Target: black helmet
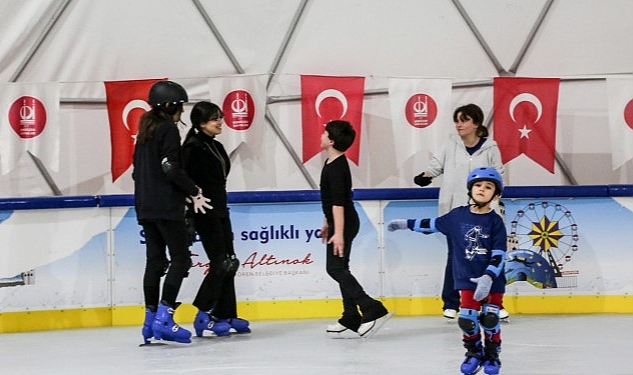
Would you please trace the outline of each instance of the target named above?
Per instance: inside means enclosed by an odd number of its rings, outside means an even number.
[[[184,88],[180,85],[172,81],[163,80],[157,82],[152,85],[149,91],[148,100],[149,104],[153,107],[159,107],[166,104],[178,104],[188,102],[188,95]]]

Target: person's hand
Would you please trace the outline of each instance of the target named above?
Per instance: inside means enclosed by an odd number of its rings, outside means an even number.
[[[422,173],[414,177],[414,183],[422,187],[428,186],[432,181],[432,177],[430,177],[424,176],[424,172],[422,172]]]
[[[485,274],[477,278],[470,278],[470,281],[476,283],[477,285],[473,298],[477,301],[481,301],[485,299],[489,295],[491,287],[493,282],[492,278],[489,275]]]
[[[328,241],[327,243],[333,245],[333,255],[336,256],[340,257],[344,257],[344,240],[342,235],[335,233]]]
[[[211,200],[203,195],[202,194],[202,190],[199,190],[198,194],[190,197],[193,208],[195,213],[199,213],[206,214],[206,209],[212,210],[213,208],[210,204]]]
[[[388,231],[392,231],[408,229],[407,220],[405,219],[396,219],[390,221],[387,226]]]
[[[329,227],[327,223],[327,222],[324,221],[321,230],[321,239],[322,243],[326,244],[328,240],[328,235]]]

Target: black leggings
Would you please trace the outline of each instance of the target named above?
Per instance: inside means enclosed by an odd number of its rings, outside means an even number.
[[[237,307],[235,287],[235,272],[229,272],[223,264],[229,255],[234,255],[233,235],[232,228],[228,212],[224,212],[220,215],[214,213],[203,215],[195,215],[195,227],[209,260],[209,269],[192,304],[200,310],[207,311],[213,310],[213,316],[222,319],[237,318]]]
[[[352,321],[359,321],[360,315],[358,308],[362,311],[372,304],[374,300],[366,294],[363,288],[351,272],[349,266],[353,240],[359,231],[360,225],[358,215],[346,215],[344,229],[344,256],[340,257],[333,254],[333,244],[327,244],[326,265],[326,270],[329,276],[338,283],[341,292],[344,311],[342,319]],[[328,239],[333,235],[334,227],[334,223],[328,223],[329,230]]]
[[[187,230],[184,220],[146,220],[142,222],[146,244],[146,261],[143,285],[146,306],[157,306],[159,302],[160,290],[160,281],[163,275],[166,275],[163,285],[161,300],[174,307],[183,279],[187,276],[192,263],[189,250]],[[165,249],[168,249],[168,257]]]

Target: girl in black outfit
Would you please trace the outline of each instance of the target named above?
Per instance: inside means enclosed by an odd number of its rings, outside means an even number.
[[[146,244],[146,263],[143,284],[146,313],[142,334],[146,344],[152,338],[189,343],[191,335],[189,331],[177,325],[173,320],[174,311],[178,305],[176,301],[183,279],[187,276],[191,263],[188,238],[185,223],[185,198],[190,195],[196,210],[210,208],[200,190],[179,165],[180,136],[176,125],[183,111],[183,103],[188,101],[187,92],[177,83],[169,81],[159,81],[150,88],[148,101],[152,108],[141,117],[134,154],[133,170],[135,206],[138,222],[143,228]],[[159,298],[161,293],[160,282],[165,275],[160,302]],[[169,256],[165,253],[168,248]]]
[[[203,213],[194,214],[194,225],[209,260],[209,271],[205,277],[192,304],[199,309],[194,322],[194,328],[198,337],[203,335],[204,330],[209,330],[219,336],[229,335],[232,330],[239,333],[250,332],[248,321],[238,318],[234,279],[239,263],[235,255],[232,229],[227,202],[226,180],[231,167],[229,158],[222,144],[214,138],[221,133],[224,115],[219,107],[212,103],[204,101],[196,104],[191,111],[192,128],[187,135],[183,147],[183,158],[186,172],[202,190],[204,194],[212,199],[213,210]]]

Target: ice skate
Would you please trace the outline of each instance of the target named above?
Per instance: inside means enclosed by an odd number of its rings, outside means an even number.
[[[249,321],[239,318],[232,318],[228,319],[222,319],[221,321],[226,323],[229,324],[231,333],[236,333],[240,334],[245,333],[250,333],[251,331],[249,324]]]
[[[363,321],[358,329],[358,333],[361,337],[366,338],[371,338],[394,314],[394,312],[390,312],[380,303],[380,307],[374,312],[363,316]]]
[[[504,309],[500,309],[499,313],[499,317],[501,322],[508,323],[509,321],[509,313]]]
[[[467,351],[465,354],[465,359],[461,365],[460,370],[463,375],[473,375],[477,373],[482,369],[483,361],[483,349],[480,341],[478,340],[464,340],[464,346]]]
[[[490,342],[492,341],[486,341],[484,351],[484,358],[483,367],[485,375],[498,375],[500,370],[501,364],[499,357],[499,353],[501,349],[500,343]]]
[[[443,317],[451,321],[455,319],[457,315],[457,310],[453,309],[445,309],[443,312]]]
[[[161,302],[156,313],[152,326],[153,334],[156,339],[159,340],[173,341],[181,343],[191,343],[191,332],[181,327],[173,321],[173,317],[175,310],[179,304],[174,307],[169,306],[163,302]]]
[[[326,331],[327,337],[337,339],[356,339],[360,338],[359,334],[354,330],[345,326],[339,322],[326,326]]]
[[[156,306],[147,307],[145,311],[145,318],[142,329],[142,334],[144,341],[143,345],[151,345],[150,339],[154,337],[153,328],[152,330],[152,325],[155,319],[156,313]]]
[[[199,310],[195,318],[194,323],[194,327],[197,337],[203,337],[204,330],[208,330],[215,334],[215,336],[222,337],[231,335],[231,324],[225,321],[222,321],[214,317],[208,312],[203,311]]]

